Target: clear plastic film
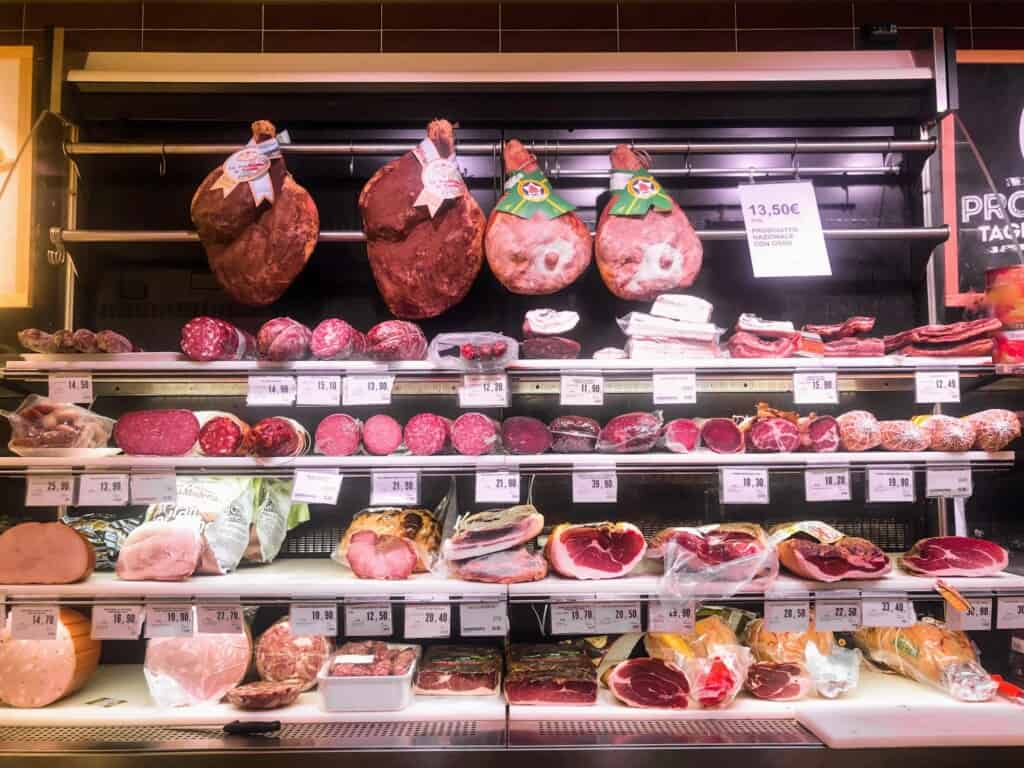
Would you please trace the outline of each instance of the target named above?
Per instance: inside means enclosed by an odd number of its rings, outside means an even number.
[[[664,560],[663,575],[659,583],[659,595],[664,598],[684,600],[700,597],[730,597],[748,588],[760,591],[766,590],[776,579],[779,567],[777,554],[763,529],[756,524],[736,523],[725,523],[695,527],[666,528],[654,536],[647,553],[648,558]]]
[[[27,451],[50,448],[79,449],[103,448],[107,446],[115,424],[114,420],[97,414],[78,405],[59,403],[42,396],[33,394],[25,398],[14,411],[0,410],[0,414],[8,419],[12,433],[7,447],[15,454],[22,455]]]
[[[807,645],[814,644],[821,654],[829,654],[835,644],[834,633],[827,631],[817,631],[814,626],[813,619],[807,630],[799,632],[777,631],[770,630],[765,619],[757,619],[749,623],[746,628],[744,642],[751,650],[756,660],[760,662],[791,663],[804,664]]]
[[[294,481],[275,478],[254,478],[255,494],[255,506],[253,512],[248,542],[242,557],[243,561],[250,563],[270,563],[276,558],[285,540],[287,532],[310,519],[308,504],[292,502],[291,495]]]
[[[805,647],[805,656],[806,666],[818,695],[828,699],[832,699],[856,689],[859,683],[859,673],[863,654],[857,649],[844,648],[834,644],[828,654],[823,654],[815,643],[807,643]]]
[[[724,330],[706,322],[690,322],[655,316],[640,312],[631,312],[617,319],[617,323],[624,334],[629,337],[663,337],[694,342],[700,342],[717,344]]]
[[[473,372],[478,371],[494,371],[501,370],[519,359],[519,344],[515,339],[493,332],[440,333],[430,342],[427,353],[428,360],[440,368]]]

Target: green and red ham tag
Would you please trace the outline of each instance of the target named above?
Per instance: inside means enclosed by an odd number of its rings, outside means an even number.
[[[516,172],[505,183],[505,193],[496,206],[497,210],[530,220],[539,211],[545,218],[552,219],[575,210],[574,206],[553,192],[549,181],[540,170],[525,172]]]
[[[661,185],[645,168],[631,172],[618,170],[613,171],[610,188],[616,195],[615,201],[609,210],[609,215],[624,216],[644,216],[652,207],[660,211],[672,211],[673,202]]]

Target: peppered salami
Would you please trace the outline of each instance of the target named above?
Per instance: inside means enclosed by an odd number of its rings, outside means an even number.
[[[232,360],[253,359],[256,355],[256,344],[251,335],[225,321],[213,317],[201,316],[191,320],[182,328],[180,344],[183,353],[192,360],[199,361]]]
[[[378,414],[368,418],[363,427],[363,444],[367,451],[374,455],[389,455],[398,449],[401,444],[403,433],[402,426],[393,418],[385,414]]]
[[[339,318],[328,318],[319,323],[313,330],[309,345],[314,358],[326,360],[343,360],[348,359],[358,352],[357,347],[362,345],[361,340],[362,334],[348,323]]]
[[[309,446],[309,435],[301,424],[287,417],[270,417],[262,420],[252,427],[247,436],[247,447],[250,452],[259,457],[283,457],[303,455]]]
[[[101,352],[111,354],[120,354],[129,353],[136,350],[133,343],[123,335],[111,330],[102,330],[95,334],[94,339],[95,347]],[[75,346],[78,346],[77,331],[75,334]]]
[[[841,446],[844,451],[855,452],[860,452],[876,448],[881,442],[881,433],[879,423],[873,414],[862,410],[855,410],[840,415],[837,419],[839,429]]]
[[[448,446],[451,429],[451,423],[449,419],[430,413],[424,413],[413,416],[406,424],[404,430],[404,443],[413,455],[430,456],[444,451]]]
[[[548,428],[552,436],[551,450],[555,453],[589,453],[595,450],[598,435],[600,431],[600,425],[596,420],[587,417],[572,415],[555,417],[549,424]]]
[[[200,454],[206,456],[236,456],[244,453],[249,426],[235,415],[222,412],[198,412],[197,416],[201,424],[195,450]]]
[[[262,325],[257,335],[257,346],[260,358],[275,361],[286,361],[301,360],[309,354],[309,346],[312,333],[306,326],[288,317],[281,317],[270,320]]]
[[[974,426],[969,422],[965,420],[943,415],[931,415],[914,418],[914,422],[922,427],[929,436],[931,450],[950,452],[962,452],[970,450],[974,444],[976,435]]]
[[[511,454],[540,454],[545,452],[550,448],[552,441],[552,436],[546,425],[536,418],[519,416],[515,416],[504,420],[501,428],[502,444],[505,451]]]
[[[316,685],[317,675],[327,666],[334,652],[334,643],[330,638],[323,636],[300,636],[293,634],[288,619],[281,619],[269,627],[258,639],[254,653],[257,672],[262,680],[275,682],[286,681],[299,682],[301,690],[308,690]]]
[[[366,335],[366,353],[371,359],[383,362],[405,360],[423,360],[426,356],[428,344],[426,338],[418,325],[406,321],[394,320],[380,323],[372,327]]]
[[[484,414],[476,412],[471,412],[460,415],[452,425],[451,438],[453,445],[459,454],[474,456],[492,453],[500,442],[500,430],[497,422]]]
[[[911,452],[928,450],[930,443],[930,437],[927,431],[910,420],[888,420],[880,422],[880,445],[885,450],[901,452]]]
[[[964,417],[975,429],[975,442],[974,447],[979,450],[992,452],[1003,450],[1014,440],[1021,436],[1021,424],[1019,418],[1014,412],[1003,409],[989,409]]]
[[[330,456],[346,456],[354,454],[359,450],[362,430],[362,422],[344,413],[335,413],[324,418],[317,427],[315,434],[315,453]]]

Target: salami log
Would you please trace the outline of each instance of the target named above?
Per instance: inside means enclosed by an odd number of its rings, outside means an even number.
[[[549,423],[548,428],[552,436],[551,451],[557,453],[589,453],[595,451],[598,436],[600,432],[600,425],[596,420],[587,417],[571,415],[558,416]]]
[[[443,452],[448,447],[451,429],[451,423],[449,419],[432,413],[424,413],[416,415],[409,419],[404,428],[403,439],[406,446],[412,454],[422,456],[430,456]]]
[[[180,342],[182,352],[191,360],[204,361],[255,359],[257,350],[255,339],[249,334],[225,321],[213,317],[201,316],[191,320],[182,328]]]
[[[909,420],[888,420],[880,422],[880,444],[883,449],[891,451],[907,452],[926,451],[930,446],[930,436],[926,430]]]
[[[60,522],[24,522],[7,529],[0,536],[0,584],[68,584],[84,580],[91,574],[95,567],[95,553],[92,545],[75,529]]]
[[[993,452],[1002,450],[1021,435],[1021,424],[1017,415],[1012,411],[1001,409],[990,409],[966,416],[966,420],[975,428],[975,438],[974,449]]]
[[[251,428],[248,434],[247,449],[257,457],[286,457],[303,455],[307,450],[310,442],[308,433],[302,425],[290,418],[276,416],[263,419]]]
[[[363,429],[363,445],[370,454],[383,456],[392,454],[399,448],[402,442],[403,434],[402,426],[391,416],[384,414],[378,414],[369,418],[365,423]]]
[[[362,422],[346,414],[336,413],[325,417],[318,426],[315,433],[315,453],[330,456],[348,456],[357,452],[360,447],[362,428]]]
[[[302,691],[309,690],[315,687],[318,674],[327,667],[334,652],[334,641],[327,636],[300,636],[293,634],[289,619],[285,618],[276,622],[259,637],[255,650],[255,660],[257,672],[262,680],[270,682],[294,681],[298,683]]]
[[[551,447],[552,437],[547,426],[540,420],[530,417],[515,416],[504,420],[502,424],[502,442],[504,450],[511,454],[543,454]]]
[[[196,452],[205,456],[238,456],[244,454],[246,446],[246,438],[250,426],[233,414],[222,412],[200,412],[196,414],[200,424],[200,429],[196,445]]]
[[[411,322],[395,320],[380,323],[372,327],[366,335],[366,353],[371,359],[382,362],[409,360],[423,360],[426,356],[428,346],[426,338],[419,326]]]
[[[280,317],[270,320],[262,325],[257,335],[257,345],[260,358],[273,361],[288,361],[301,360],[308,356],[310,340],[313,333],[306,326],[288,317]]]
[[[497,423],[485,414],[473,412],[463,414],[453,423],[451,437],[453,445],[459,454],[473,456],[493,453],[500,441],[500,430]]]
[[[121,416],[114,428],[114,437],[117,444],[127,455],[181,456],[190,452],[195,444],[199,434],[199,422],[191,411],[176,409],[150,410],[128,412]]]
[[[881,432],[879,424],[873,414],[862,410],[855,410],[840,415],[837,420],[839,426],[841,447],[844,451],[855,452],[866,451],[878,447],[881,442]]]
[[[324,320],[313,329],[309,345],[314,358],[326,360],[345,360],[365,352],[366,341],[364,335],[345,321],[339,318],[329,318]]]

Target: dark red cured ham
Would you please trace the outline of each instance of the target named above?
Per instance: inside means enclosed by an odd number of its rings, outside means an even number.
[[[809,694],[813,686],[813,682],[808,673],[800,664],[783,662],[757,662],[750,667],[745,684],[747,690],[757,698],[780,701],[789,701],[803,698]]]
[[[502,445],[506,452],[512,454],[543,454],[551,447],[552,437],[548,427],[541,421],[533,417],[514,416],[504,420],[501,427]]]
[[[418,560],[418,556],[413,543],[402,537],[385,534],[379,535],[371,531],[358,531],[351,536],[346,553],[347,562],[352,570],[360,579],[399,580],[408,579],[415,570]]]
[[[834,416],[827,415],[819,416],[813,413],[806,417],[801,417],[798,422],[798,426],[800,438],[800,449],[816,452],[834,452],[838,450],[840,443],[840,437],[838,423]]]
[[[797,536],[778,543],[777,548],[779,559],[788,571],[807,579],[829,583],[845,579],[868,579],[881,578],[891,571],[892,565],[885,553],[870,541],[862,538],[845,536],[835,541],[821,542]]]
[[[702,421],[698,420],[701,430],[701,443],[715,453],[724,454],[742,453],[745,449],[745,443],[744,436],[740,428],[732,419],[724,418],[710,418]]]
[[[583,642],[577,641],[554,644],[513,643],[508,651],[505,695],[509,704],[526,705],[556,704],[561,705],[592,705],[596,702],[598,689],[597,670],[586,650]]]
[[[960,576],[973,577],[994,575],[1003,571],[1008,566],[1008,551],[992,541],[961,536],[929,537],[918,541],[900,560],[900,565],[906,570],[917,575],[941,577],[946,576]]]
[[[870,333],[875,326],[876,318],[868,316],[855,316],[849,318],[841,323],[833,324],[807,324],[803,325],[803,331],[816,334],[826,341],[830,341],[848,338],[860,334]]]
[[[675,453],[689,453],[695,451],[700,441],[700,428],[694,420],[683,418],[670,420],[665,426],[661,439],[668,451]]]
[[[450,562],[450,574],[456,578],[468,581],[488,583],[507,584],[538,581],[546,577],[548,573],[547,561],[541,554],[528,551],[525,546],[497,552],[465,560]]]
[[[878,357],[886,355],[884,341],[879,338],[844,338],[824,343],[824,357]]]
[[[563,577],[579,579],[603,579],[614,578],[628,574],[643,557],[647,547],[641,530],[630,523],[615,523],[605,522],[594,524],[562,524],[555,527],[548,538],[545,549],[545,555],[552,568]]]
[[[676,527],[664,529],[653,537],[647,556],[656,559],[666,559],[665,571],[684,578],[693,575],[712,581],[741,583],[757,581],[767,583],[775,579],[778,571],[778,563],[766,534],[759,525],[747,523],[724,523],[698,527]]]
[[[654,708],[684,709],[688,707],[690,686],[683,670],[671,663],[656,658],[637,658],[625,661],[615,666],[607,680],[607,685],[616,698],[629,706]]]
[[[427,127],[427,138],[417,148],[381,167],[364,186],[359,199],[370,264],[379,290],[392,314],[399,318],[415,319],[435,317],[463,300],[479,272],[483,261],[483,243],[486,220],[484,214],[465,186],[455,161],[455,137],[453,125],[445,119],[435,119]]]
[[[978,338],[999,331],[1003,325],[997,318],[981,318],[973,321],[965,321],[949,324],[926,325],[884,337],[885,351],[890,352],[912,345],[944,344],[952,345]]]
[[[596,448],[598,452],[609,453],[637,453],[649,451],[656,445],[660,436],[663,422],[661,412],[636,412],[619,415],[609,420],[599,434]]]
[[[292,681],[272,682],[264,681],[250,683],[233,688],[225,694],[225,701],[243,710],[266,710],[283,708],[295,703],[302,691],[302,687],[299,683]]]

